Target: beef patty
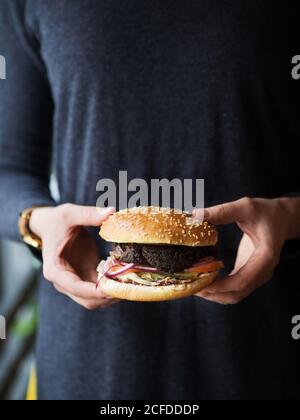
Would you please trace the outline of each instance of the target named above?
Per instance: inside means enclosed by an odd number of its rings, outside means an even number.
[[[217,252],[215,247],[196,247],[178,246],[156,245],[130,244],[115,244],[112,254],[123,262],[150,266],[156,268],[161,271],[169,273],[173,273],[180,272],[196,263],[200,260],[207,257],[213,257],[217,259]]]

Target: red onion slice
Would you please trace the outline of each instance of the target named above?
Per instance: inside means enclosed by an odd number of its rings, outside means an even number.
[[[117,261],[113,259],[115,258],[108,258],[105,263],[103,267],[103,272],[101,276],[98,280],[96,285],[96,289],[98,289],[100,283],[103,278],[106,277],[110,279],[113,279],[118,275],[126,271],[130,268],[132,268],[133,264],[129,264],[116,272],[111,274],[112,273],[109,273],[111,269],[121,264],[115,262]]]
[[[127,263],[125,263],[120,260],[115,260],[118,264],[119,265],[125,266],[129,264]]]
[[[122,274],[131,269],[134,268],[134,264],[132,263],[133,264],[128,264],[125,266],[123,266],[123,268],[116,271],[112,273],[109,273],[109,272],[113,267],[110,268],[106,274],[108,274],[113,278],[117,277],[117,276]]]
[[[135,265],[131,268],[146,272],[150,272],[151,274],[151,272],[155,273],[161,271],[156,268],[145,266],[137,265]],[[125,266],[128,264],[120,261],[118,261],[118,264]]]
[[[134,265],[134,269],[136,269],[144,272],[155,273],[159,272],[161,270],[159,270],[155,268],[143,266]]]
[[[114,278],[110,275],[109,274],[107,270],[106,272],[104,272],[98,280],[96,284],[96,289],[98,289],[100,283],[103,278],[106,277],[110,279],[112,279]]]
[[[109,257],[105,262],[103,266],[103,272],[108,272],[110,268],[111,268],[117,264],[114,259],[115,258]]]

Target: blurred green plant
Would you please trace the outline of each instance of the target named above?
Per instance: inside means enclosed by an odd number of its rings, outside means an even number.
[[[11,329],[11,333],[16,337],[21,339],[25,339],[35,334],[37,330],[38,324],[38,306],[36,302],[28,302],[24,307],[19,310],[12,325]]]

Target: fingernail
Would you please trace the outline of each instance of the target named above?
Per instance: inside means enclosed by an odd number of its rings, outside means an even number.
[[[206,209],[204,209],[204,220],[208,220],[210,216],[210,212]]]
[[[196,210],[193,210],[192,213],[192,217],[194,220],[202,222],[208,218],[209,214],[207,210],[205,209],[200,209]]]
[[[98,208],[99,212],[103,215],[104,214],[111,214],[115,212],[117,210],[113,207],[108,207],[106,208]]]

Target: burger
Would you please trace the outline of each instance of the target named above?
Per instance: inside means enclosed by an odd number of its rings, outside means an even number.
[[[113,248],[108,259],[101,262],[98,268],[98,284],[104,293],[113,297],[133,301],[164,301],[187,297],[196,293],[207,287],[214,281],[223,265],[219,258],[215,247],[218,240],[217,232],[215,227],[206,222],[200,223],[195,221],[189,213],[173,209],[153,207],[138,207],[120,211],[109,217],[103,224],[100,231],[100,236],[105,240],[113,243]]]

